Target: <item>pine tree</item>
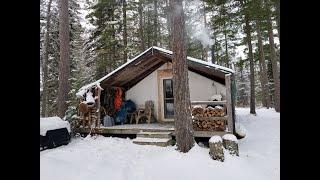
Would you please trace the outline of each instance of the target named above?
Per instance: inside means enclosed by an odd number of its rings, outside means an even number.
[[[126,63],[128,58],[127,55],[127,49],[128,51],[127,42],[127,17],[126,13],[127,9],[127,4],[126,0],[122,0],[123,22],[123,40],[124,52],[123,63]]]
[[[59,80],[58,101],[58,116],[62,118],[63,118],[67,109],[68,104],[67,106],[69,87],[69,83],[68,83],[70,71],[70,53],[69,55],[70,49],[69,44],[70,40],[69,35],[69,17],[68,4],[68,0],[60,0],[59,3],[60,3],[59,8],[60,6],[59,15],[59,29],[60,51],[59,72]]]
[[[42,82],[46,81],[47,83],[47,89],[46,112],[46,116],[52,116],[57,114],[57,107],[58,81],[58,77],[59,49],[59,40],[58,42],[59,36],[59,24],[58,5],[56,1],[52,1],[50,15],[51,13],[50,20],[49,37],[47,49],[48,55],[48,61],[46,62],[47,66],[47,77],[44,79],[42,76]],[[47,9],[49,1],[41,1],[42,4],[41,8],[42,10]],[[44,46],[45,41],[40,41],[40,45]],[[45,23],[39,23],[44,27],[41,29],[45,29]],[[41,107],[45,103],[42,98],[41,103]],[[41,62],[43,62],[44,56],[41,56]],[[45,18],[43,18],[39,20],[44,20]],[[41,16],[46,17],[46,15]],[[41,53],[44,54],[44,51]],[[41,110],[43,110],[42,107]]]
[[[270,5],[268,0],[265,0],[265,7],[268,13],[267,14],[268,31],[270,50],[270,58],[272,66],[272,70],[274,83],[274,89],[275,87],[274,94],[275,108],[276,112],[280,112],[280,79],[278,70],[276,53],[275,48],[273,30],[271,18],[271,12]]]
[[[157,0],[153,0],[154,5],[153,10],[154,10],[153,17],[154,20],[153,25],[153,46],[157,46],[158,44],[158,32],[159,34],[158,29],[159,25],[158,24],[158,2]]]
[[[186,34],[185,29],[184,13],[182,5],[182,0],[170,0],[170,4],[172,11],[172,36],[173,58],[173,91],[175,92],[174,97],[174,108],[175,130],[176,138],[178,150],[182,152],[187,152],[193,147],[194,143],[191,113],[190,95],[189,88],[188,78],[187,57],[185,43],[185,38]]]
[[[237,62],[235,68],[236,66],[236,77],[238,77],[237,84],[238,89],[237,90],[237,106],[246,107],[249,105],[249,100],[248,102],[249,94],[248,96],[249,92],[250,88],[249,89],[247,78],[248,80],[248,74],[249,74],[247,70],[247,61],[240,58]]]
[[[248,45],[249,52],[248,54],[250,65],[250,114],[256,114],[255,107],[255,81],[254,65],[254,61],[253,56],[251,32],[251,27],[250,23],[251,19],[249,12],[251,3],[250,5],[248,2],[243,2],[243,0],[239,2],[241,3],[243,9],[245,22],[245,29],[244,29],[246,36],[246,41]]]
[[[275,11],[276,18],[275,16],[277,26],[277,30],[279,39],[280,42],[280,0],[272,0],[273,4],[274,3],[276,13]]]
[[[143,9],[142,5],[143,1],[142,3],[143,0],[139,0],[139,9],[138,7],[139,15],[139,31],[140,45],[141,43],[140,47],[140,51],[142,52],[146,49],[145,47],[144,28],[144,24],[143,22],[144,18],[142,13]]]
[[[122,24],[119,20],[121,16],[121,11],[122,7],[121,3],[118,3],[114,0],[100,0],[92,6],[93,11],[88,15],[88,17],[93,25],[98,26],[91,32],[90,43],[89,41],[91,51],[96,51],[97,55],[93,61],[96,67],[96,79],[100,78],[107,74],[117,67],[118,65],[123,63],[122,53],[125,48],[121,48],[121,44],[122,39],[120,39],[121,35]]]
[[[60,48],[59,35],[59,10],[57,2],[52,0],[50,16],[50,26],[49,31],[46,30],[46,16],[49,0],[41,1],[41,14],[40,20],[41,36],[40,42],[41,52],[41,82],[47,82],[47,93],[46,112],[46,116],[56,116],[58,113],[57,101],[58,95],[59,82],[58,78],[59,74],[59,52]],[[77,101],[75,95],[77,89],[93,80],[92,73],[93,75],[92,69],[87,67],[87,62],[91,55],[84,49],[85,43],[85,39],[82,38],[83,33],[83,29],[80,24],[79,13],[79,9],[80,9],[78,1],[70,0],[69,3],[69,14],[70,56],[69,55],[70,63],[70,76],[68,79],[68,83],[71,87],[68,93],[68,98],[67,105],[77,106]],[[43,77],[44,52],[45,52],[44,47],[46,42],[48,42],[47,55],[48,53],[47,68],[47,78]],[[44,40],[46,32],[49,33],[49,41]],[[44,104],[43,97],[43,92],[41,95],[41,108]],[[43,111],[44,107],[40,109]]]
[[[256,29],[258,41],[259,53],[259,57],[260,75],[260,79],[262,91],[262,102],[263,106],[268,108],[271,107],[271,100],[269,94],[268,82],[267,73],[265,62],[265,57],[263,45],[263,36],[261,30],[262,22],[265,18],[265,11],[263,10],[261,0],[255,0],[254,3],[256,11],[255,15]]]
[[[204,25],[206,29],[208,25],[207,24],[207,19],[206,10],[206,6],[205,2],[202,2],[203,9],[202,10],[203,13]],[[206,47],[203,47],[202,54],[202,58],[204,61],[208,61],[208,46],[204,46]]]
[[[78,101],[76,98],[75,94],[77,90],[90,81],[85,81],[91,77],[87,72],[88,71],[85,65],[87,60],[85,56],[86,51],[85,50],[85,40],[82,36],[84,32],[84,30],[80,22],[81,20],[79,14],[80,7],[78,1],[74,0],[69,0],[69,10],[70,20],[69,24],[70,30],[70,79],[69,77],[70,90],[68,94],[68,105],[73,106],[78,105]]]
[[[205,9],[213,13],[210,19],[209,24],[212,30],[212,34],[214,41],[213,47],[211,47],[213,52],[213,57],[210,59],[214,59],[215,63],[227,67],[231,67],[232,61],[235,57],[235,49],[239,46],[238,42],[240,38],[238,35],[241,24],[240,18],[241,20],[241,15],[239,10],[240,8],[237,1],[225,0],[221,0],[217,1],[206,1],[209,6]]]
[[[49,51],[49,38],[51,27],[50,28],[51,14],[51,8],[52,0],[49,0],[47,7],[46,24],[45,40],[44,48],[44,52],[42,66],[42,71],[43,75],[42,80],[43,86],[42,97],[41,116],[44,117],[48,116],[47,110],[48,98],[48,69]]]

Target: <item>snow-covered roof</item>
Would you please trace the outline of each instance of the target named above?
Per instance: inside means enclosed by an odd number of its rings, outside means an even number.
[[[159,47],[153,46],[152,46],[132,59],[128,61],[111,72],[105,76],[92,83],[86,85],[80,88],[76,94],[77,97],[80,98],[86,93],[86,91],[94,86],[100,86],[100,83],[117,72],[136,60],[138,59],[149,51],[153,51],[154,49],[166,54],[171,55],[173,54],[173,52]],[[203,65],[207,67],[212,67],[224,73],[234,73],[234,70],[221,66],[214,64],[211,62],[207,62],[199,59],[193,58],[188,56],[187,59],[190,61],[195,62],[199,64]]]
[[[68,128],[67,129],[69,133],[71,132],[70,125],[68,121],[65,121],[60,118],[55,116],[56,117],[52,117],[40,118],[40,135],[45,136],[46,136],[47,131],[52,130],[64,128]]]
[[[213,67],[220,70],[231,73],[234,73],[234,70],[215,64],[211,63],[213,62],[209,62],[199,59],[198,59],[191,57],[187,56],[187,59],[191,61],[195,62],[208,66]],[[154,46],[151,48],[153,48],[166,53],[172,55],[173,53],[172,51],[164,49],[159,47]]]
[[[87,90],[94,86],[100,86],[100,82],[114,74],[116,72],[123,68],[133,61],[137,59],[145,53],[151,49],[153,48],[151,46],[150,48],[146,50],[137,56],[132,59],[128,61],[111,72],[109,73],[105,76],[92,83],[91,83],[80,88],[78,92],[77,91],[76,96],[80,98],[81,97],[85,94]]]

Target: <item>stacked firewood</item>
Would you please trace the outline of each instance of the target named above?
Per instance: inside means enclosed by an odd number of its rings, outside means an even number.
[[[200,106],[196,106],[192,108],[192,116],[199,117],[221,117],[225,116],[225,112],[223,108],[220,106],[216,106],[215,108],[208,106],[210,107],[204,108]]]
[[[226,121],[223,119],[219,119],[215,120],[200,118],[194,118],[193,121],[193,129],[197,131],[222,131],[226,130]]]
[[[79,105],[79,110],[78,115],[80,116],[76,119],[81,122],[77,123],[80,125],[80,124],[84,127],[89,127],[93,124],[96,123],[96,127],[97,126],[99,122],[98,121],[97,122],[98,118],[96,114],[97,109],[94,107],[88,107],[88,105],[86,103],[82,102]]]
[[[192,116],[203,117],[204,113],[204,108],[200,106],[194,106],[192,109]]]
[[[224,131],[226,128],[226,122],[225,118],[222,117],[225,116],[225,109],[220,106],[216,106],[215,108],[211,107],[204,108],[200,106],[196,106],[192,108],[193,125],[193,129],[197,131]],[[218,118],[221,117],[221,119]]]

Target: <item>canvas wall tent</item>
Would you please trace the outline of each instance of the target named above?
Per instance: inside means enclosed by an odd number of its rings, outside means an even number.
[[[90,88],[94,86],[101,86],[102,89],[106,87],[114,86],[124,88],[126,99],[132,99],[137,105],[141,104],[146,100],[153,100],[155,105],[155,114],[158,121],[171,121],[172,119],[168,119],[164,117],[165,101],[165,88],[170,88],[170,81],[165,80],[172,78],[172,52],[158,47],[153,46],[142,53],[95,82],[89,84],[83,87],[78,91],[77,96],[80,97]],[[212,95],[218,94],[222,94],[224,99],[229,101],[227,102],[231,104],[232,112],[232,126],[234,126],[234,99],[235,95],[234,76],[234,71],[228,68],[190,57],[187,57],[188,62],[190,93],[191,101],[208,101]]]

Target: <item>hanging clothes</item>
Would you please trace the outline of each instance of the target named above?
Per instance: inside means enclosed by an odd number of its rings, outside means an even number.
[[[103,105],[104,107],[108,107],[109,105],[109,101],[111,100],[109,100],[111,97],[110,98],[111,94],[111,89],[112,88],[109,87],[105,88],[104,93],[103,97],[104,95]]]
[[[122,102],[122,95],[123,93],[121,88],[117,87],[116,90],[116,92],[114,102],[114,108],[116,112],[119,110],[120,110]]]
[[[113,87],[107,87],[104,89],[103,102],[103,107],[105,108],[106,112],[106,114],[112,117],[114,117],[116,112],[121,108],[117,109],[115,107],[115,101],[117,93],[117,88]],[[121,104],[120,105],[121,107]]]

